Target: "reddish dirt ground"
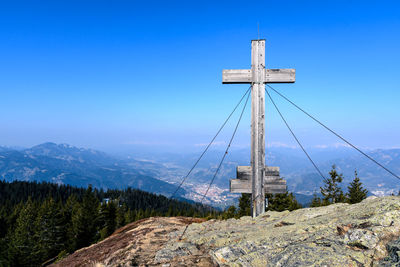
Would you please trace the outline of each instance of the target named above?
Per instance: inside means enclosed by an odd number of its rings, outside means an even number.
[[[140,220],[125,226],[115,231],[111,236],[100,242],[79,250],[56,263],[51,265],[59,267],[64,266],[172,266],[197,266],[201,267],[214,266],[210,257],[205,251],[203,255],[191,256],[185,256],[184,258],[174,259],[170,262],[166,264],[155,264],[154,259],[156,252],[159,251],[170,238],[169,233],[176,231],[194,222],[199,223],[204,221],[204,219],[183,217],[172,217],[168,218],[160,217],[153,217],[146,219]]]

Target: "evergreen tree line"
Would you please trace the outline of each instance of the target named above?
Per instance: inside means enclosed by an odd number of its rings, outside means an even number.
[[[116,229],[134,221],[153,216],[182,216],[215,218],[219,214],[215,209],[195,203],[190,203],[169,199],[163,196],[129,188],[122,190],[104,190],[93,189],[90,185],[87,189],[64,185],[59,185],[48,183],[26,182],[16,181],[11,183],[0,180],[0,266],[39,266],[46,262],[54,261],[78,249],[99,241],[112,234]]]
[[[339,174],[336,169],[336,165],[333,165],[328,178],[324,178],[324,186],[320,188],[322,198],[315,193],[310,206],[315,207],[324,206],[336,203],[346,203],[353,204],[361,202],[362,200],[366,198],[368,194],[368,190],[363,187],[359,177],[356,170],[353,181],[349,184],[347,193],[344,193],[340,185],[343,180],[343,174]]]

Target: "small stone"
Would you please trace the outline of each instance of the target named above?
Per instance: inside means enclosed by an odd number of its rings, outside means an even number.
[[[344,242],[351,246],[357,247],[363,249],[369,249],[373,248],[378,244],[379,240],[375,233],[372,232],[368,230],[362,229],[350,229],[346,234],[345,239],[344,237]]]
[[[351,224],[347,224],[349,225],[345,225],[337,226],[337,230],[339,235],[342,236],[348,232],[351,227]]]

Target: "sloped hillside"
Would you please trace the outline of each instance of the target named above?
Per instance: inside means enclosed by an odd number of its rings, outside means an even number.
[[[53,266],[112,266],[153,266],[160,265],[154,262],[157,251],[161,250],[170,238],[170,234],[180,230],[186,225],[193,223],[200,223],[205,221],[201,219],[182,217],[173,217],[169,218],[157,217],[137,221],[117,230],[114,234],[102,241],[89,247],[81,249],[70,255],[63,260],[50,266]],[[184,257],[178,257],[169,261],[169,265],[180,266],[213,266],[212,259],[205,250],[201,250],[201,253],[196,255],[187,255]]]
[[[118,231],[107,239],[90,247],[78,251],[59,263],[58,266],[76,266],[90,263],[109,266],[396,266],[400,264],[398,255],[399,251],[398,241],[400,234],[400,197],[392,196],[381,198],[371,197],[357,204],[351,205],[342,203],[323,207],[302,209],[289,212],[268,212],[257,218],[245,217],[223,221],[211,220],[203,222],[185,218],[152,218],[134,223]],[[191,223],[181,240],[179,239],[187,223]]]

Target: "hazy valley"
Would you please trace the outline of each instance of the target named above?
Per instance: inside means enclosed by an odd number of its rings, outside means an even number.
[[[145,154],[138,152],[112,155],[92,149],[78,148],[64,144],[45,143],[28,149],[0,147],[0,179],[8,181],[18,180],[29,181],[45,181],[86,187],[89,183],[98,188],[122,188],[131,187],[169,196],[176,190],[177,186],[201,153],[159,153]],[[361,155],[347,147],[324,149],[311,149],[310,154],[323,173],[327,175],[332,165],[336,163],[338,171],[343,173],[345,178],[342,186],[345,191],[348,183],[354,178],[354,170],[357,170],[362,182],[371,193],[380,196],[398,192],[400,187],[396,179]],[[303,204],[309,202],[313,193],[319,191],[319,187],[323,184],[322,179],[305,156],[297,149],[276,147],[267,149],[267,164],[271,166],[280,166],[281,174],[288,182],[289,191],[295,192],[297,198]],[[236,202],[238,195],[229,193],[229,179],[236,177],[236,165],[249,165],[249,151],[245,149],[236,149],[229,153],[207,196],[206,202],[222,208]],[[217,150],[211,150],[200,162],[178,192],[177,196],[195,200],[199,200],[207,188],[210,181],[224,152]],[[396,173],[400,173],[400,149],[371,150],[367,153]]]

